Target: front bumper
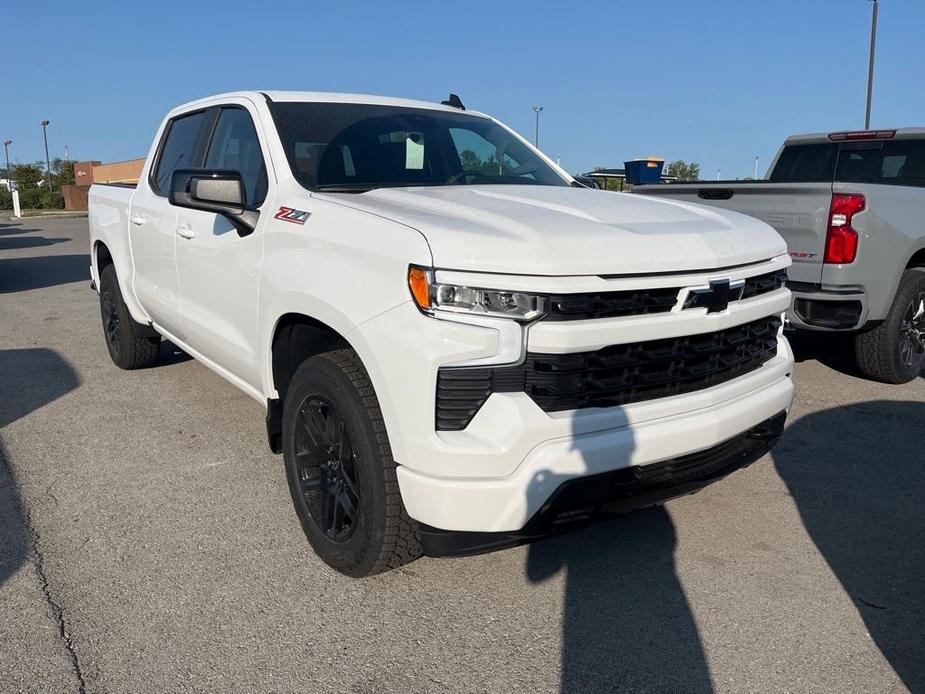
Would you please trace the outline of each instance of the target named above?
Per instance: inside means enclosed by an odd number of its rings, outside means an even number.
[[[639,423],[632,423],[631,414],[623,413],[623,424],[609,429],[547,440],[535,446],[510,475],[492,478],[437,477],[400,465],[397,474],[403,500],[410,516],[427,525],[443,530],[500,533],[520,532],[564,483],[634,467],[640,468],[711,449],[757,427],[790,407],[794,388],[789,377],[783,375],[763,387],[752,389],[736,398],[723,398],[720,392],[712,393],[718,399],[715,405]],[[733,382],[709,390],[720,391],[742,384]],[[747,376],[742,381],[755,380]]]
[[[512,532],[467,532],[449,531],[424,525],[420,530],[425,553],[431,556],[456,556],[474,554],[518,545],[563,533],[593,522],[696,492],[705,486],[756,461],[769,451],[783,431],[786,413],[782,412],[737,436],[706,450],[643,467],[633,466],[562,482],[548,499],[521,530]]]

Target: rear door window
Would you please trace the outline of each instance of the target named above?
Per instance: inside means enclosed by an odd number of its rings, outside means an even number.
[[[823,143],[821,144],[791,145],[784,148],[770,178],[771,182],[831,182],[834,178],[838,147],[837,143]]]
[[[167,134],[160,151],[154,173],[150,180],[151,187],[157,194],[165,194],[169,187],[173,171],[177,169],[194,167],[198,165],[197,156],[200,133],[206,117],[206,111],[200,111],[195,113],[178,117],[172,120],[168,126]]]
[[[889,141],[884,146],[880,180],[883,184],[925,187],[925,140],[902,139]]]
[[[835,176],[835,181],[872,184],[877,183],[880,177],[883,152],[883,141],[868,141],[864,142],[848,143],[841,144]]]

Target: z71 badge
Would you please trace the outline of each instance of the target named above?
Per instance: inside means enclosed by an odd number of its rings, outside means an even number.
[[[281,206],[276,214],[275,213],[274,219],[285,221],[298,224],[304,224],[311,215],[310,212],[300,210],[284,206]]]

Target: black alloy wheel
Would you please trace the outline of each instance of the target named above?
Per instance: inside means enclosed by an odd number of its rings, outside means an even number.
[[[904,365],[913,367],[920,363],[925,353],[925,291],[917,295],[909,305],[900,324],[900,339],[899,343],[900,357]]]
[[[359,519],[360,495],[356,464],[356,455],[342,417],[335,406],[323,396],[313,395],[302,400],[298,410],[298,426],[295,432],[296,464],[301,492],[311,518],[329,540],[339,543],[347,541],[353,534]]]
[[[121,333],[121,322],[117,303],[111,291],[104,291],[100,293],[101,311],[105,338],[107,343],[107,346],[114,361],[118,361],[121,354],[121,345],[120,341]]]
[[[366,577],[400,566],[416,559],[422,551],[417,523],[408,516],[401,498],[396,469],[382,413],[368,374],[356,352],[346,348],[323,353],[305,359],[287,383],[282,410],[281,437],[286,476],[295,511],[307,539],[319,557],[329,566],[347,576]]]

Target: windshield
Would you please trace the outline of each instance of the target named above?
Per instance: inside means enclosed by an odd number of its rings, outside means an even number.
[[[531,184],[568,186],[568,182],[509,131],[487,118],[461,113],[371,104],[275,102],[270,107],[294,177],[307,189],[344,192],[361,192],[380,187],[503,184]]]

